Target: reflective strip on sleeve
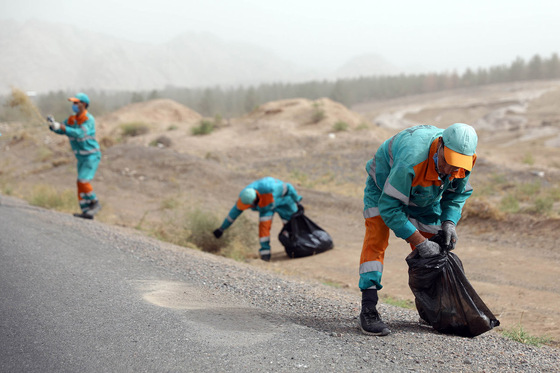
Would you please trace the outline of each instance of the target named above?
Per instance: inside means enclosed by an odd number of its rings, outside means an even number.
[[[74,151],[75,154],[83,155],[87,155],[95,153],[100,151],[100,149],[93,149],[88,151],[84,150]]]
[[[410,204],[409,203],[409,197],[404,195],[404,194],[399,191],[394,187],[390,184],[389,180],[387,180],[382,191],[386,194],[402,202],[406,205]]]
[[[259,249],[259,254],[262,255],[267,255],[271,254],[271,250],[269,249],[261,249],[260,251]]]
[[[396,135],[392,137],[388,145],[388,151],[390,159],[389,163],[390,167],[392,167],[394,162],[392,149],[393,143],[396,137]]]
[[[409,218],[409,220],[419,231],[429,233],[437,234],[440,229],[441,231],[441,225],[431,225],[422,223],[417,220],[413,218]]]
[[[470,181],[467,181],[467,184],[466,184],[464,192],[469,192],[473,190],[473,188],[471,184],[470,185]]]
[[[272,220],[273,216],[274,215],[270,215],[266,216],[261,216],[259,219],[260,222],[268,221]]]
[[[233,223],[234,222],[234,218],[233,220],[228,214],[227,219],[227,220],[229,223]]]
[[[378,207],[372,207],[365,210],[364,210],[363,214],[364,218],[371,218],[380,215]]]
[[[283,183],[283,187],[282,196],[283,197],[287,194],[288,190],[287,184],[285,183]]]
[[[95,137],[91,136],[85,136],[81,138],[75,138],[75,141],[80,142],[82,142],[93,139],[95,140]]]
[[[369,272],[378,272],[382,273],[383,271],[383,265],[381,262],[377,261],[368,261],[370,262],[365,262],[360,265],[359,272],[361,274]]]
[[[376,162],[375,157],[374,157],[370,165],[368,172],[369,176],[372,177],[372,178],[375,183],[377,187],[377,188],[381,189],[378,184],[377,182],[376,175]]]
[[[265,236],[267,237],[261,237],[259,238],[259,242],[263,243],[264,242],[270,242],[270,236]]]

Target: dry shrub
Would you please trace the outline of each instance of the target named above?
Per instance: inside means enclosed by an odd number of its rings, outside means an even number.
[[[462,211],[462,219],[464,220],[476,218],[480,219],[489,220],[503,220],[505,217],[504,213],[497,208],[492,204],[485,199],[481,198],[469,198],[465,204]]]
[[[24,115],[26,119],[30,120],[35,119],[40,123],[45,122],[45,118],[41,114],[37,107],[33,104],[26,93],[16,88],[12,87],[12,92],[7,102],[7,105],[12,108],[17,108]]]
[[[116,143],[114,139],[110,137],[104,136],[99,141],[100,147],[101,145],[102,150],[109,148],[115,145],[115,143]]]

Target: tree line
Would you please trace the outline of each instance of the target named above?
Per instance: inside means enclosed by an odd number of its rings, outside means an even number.
[[[556,52],[548,58],[543,58],[537,54],[527,61],[519,57],[509,64],[498,65],[487,68],[467,69],[461,74],[455,72],[407,74],[392,76],[379,76],[361,77],[331,81],[325,80],[300,83],[271,83],[254,86],[190,88],[168,86],[164,89],[145,92],[88,90],[92,105],[91,111],[97,115],[112,111],[131,103],[146,101],[158,98],[170,98],[207,117],[219,116],[226,117],[239,116],[250,112],[263,103],[290,98],[306,98],[311,100],[326,97],[350,107],[358,103],[395,98],[410,95],[491,84],[530,80],[551,80],[560,78],[560,60]],[[57,91],[39,95],[34,100],[41,112],[54,114],[61,118],[68,116],[68,106],[66,98],[75,92]],[[3,106],[0,112],[0,120],[8,120],[10,115]]]

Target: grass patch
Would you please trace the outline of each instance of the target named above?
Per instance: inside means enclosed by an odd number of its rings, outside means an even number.
[[[518,325],[509,329],[503,330],[501,333],[506,337],[513,340],[521,343],[538,347],[547,344],[551,342],[551,338],[544,336],[534,336],[525,331],[522,325],[518,323]]]
[[[76,192],[71,190],[65,190],[61,191],[49,185],[39,184],[34,187],[30,195],[25,199],[32,205],[64,212],[69,212],[75,210],[77,206],[77,199]]]
[[[349,127],[349,126],[346,122],[342,121],[337,121],[333,126],[333,131],[338,132],[347,131]]]
[[[132,122],[128,123],[125,123],[120,125],[120,127],[122,131],[122,136],[127,137],[133,137],[142,135],[148,133],[150,129],[148,124],[147,124],[143,122]]]
[[[402,308],[411,309],[415,309],[415,304],[413,301],[409,300],[399,299],[386,295],[382,295],[381,298],[382,302],[387,304]]]

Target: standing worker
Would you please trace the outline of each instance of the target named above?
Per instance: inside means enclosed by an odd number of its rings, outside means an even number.
[[[90,183],[93,179],[101,159],[101,154],[99,145],[95,138],[95,118],[87,112],[90,102],[89,97],[83,93],[79,93],[68,99],[72,104],[72,109],[75,114],[71,116],[62,123],[56,122],[52,116],[47,117],[50,130],[60,135],[64,135],[68,136],[71,147],[77,159],[77,166],[78,178],[77,183],[78,197],[81,213],[75,213],[74,216],[86,219],[93,219],[94,215],[102,208]]]
[[[237,203],[233,206],[228,215],[224,220],[220,228],[216,229],[213,233],[216,238],[220,238],[225,230],[230,227],[238,216],[246,209],[251,209],[259,212],[259,238],[261,246],[259,252],[260,258],[265,261],[270,261],[271,254],[270,239],[270,231],[272,224],[272,219],[275,212],[279,214],[284,225],[291,219],[293,214],[298,211],[298,205],[302,198],[291,184],[271,177],[265,177],[250,184],[241,191]]]
[[[440,245],[427,239],[442,229],[445,239],[445,243],[453,248],[458,238],[455,227],[461,216],[463,205],[473,191],[469,181],[469,177],[476,160],[476,150],[478,138],[475,129],[466,124],[456,123],[444,130],[433,126],[421,125],[405,129],[386,141],[381,145],[372,159],[367,162],[366,169],[368,175],[364,192],[364,213],[366,231],[360,261],[360,275],[359,286],[362,292],[362,307],[359,320],[362,332],[371,335],[386,335],[391,332],[381,318],[376,308],[378,301],[378,291],[382,288],[381,281],[385,251],[389,242],[389,230],[410,244],[413,250],[418,249],[421,257],[431,257],[440,254]]]

